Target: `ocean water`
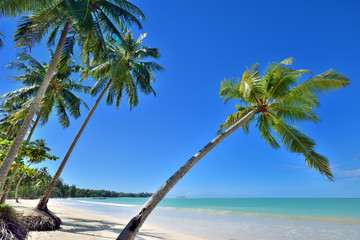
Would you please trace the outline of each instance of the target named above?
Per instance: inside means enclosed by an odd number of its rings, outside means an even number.
[[[150,216],[145,224],[153,227],[166,229],[172,231],[194,235],[206,239],[226,239],[230,240],[239,239],[267,239],[271,240],[284,239],[309,239],[313,240],[334,239],[347,239],[360,240],[360,199],[340,198],[165,198],[158,206]],[[115,198],[99,199],[85,198],[83,199],[55,200],[67,206],[99,214],[130,220],[147,200],[147,198]]]

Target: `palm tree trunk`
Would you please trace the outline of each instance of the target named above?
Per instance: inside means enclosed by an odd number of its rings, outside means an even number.
[[[32,199],[35,199],[40,187],[38,187],[34,193],[32,197]]]
[[[31,130],[27,138],[25,146],[26,145],[28,145],[28,142],[29,144],[31,138],[38,123],[40,119],[41,115],[41,113],[38,113],[37,117],[32,128],[31,129]]]
[[[136,235],[143,224],[147,218],[157,205],[165,196],[185,174],[204,156],[218,144],[222,141],[237,129],[244,124],[256,114],[258,110],[252,110],[241,119],[221,134],[214,139],[203,148],[191,158],[162,185],[151,197],[144,205],[137,215],[130,220],[130,221],[122,231],[116,240],[131,240],[135,239]]]
[[[18,198],[18,189],[21,182],[24,177],[25,177],[26,173],[27,172],[23,172],[23,173],[21,177],[18,181],[15,188],[15,195],[16,203],[19,203]]]
[[[8,132],[7,131],[6,139],[9,140],[11,139],[12,131],[12,130],[14,126],[12,124],[11,126]]]
[[[60,176],[64,167],[65,167],[66,163],[70,156],[81,135],[92,115],[95,110],[100,102],[102,98],[109,88],[112,82],[112,78],[106,86],[98,98],[87,116],[69,148],[57,171],[53,177],[49,185],[45,191],[43,195],[36,208],[40,210],[48,212],[47,205],[50,195],[54,188],[56,183]]]
[[[40,87],[37,93],[29,111],[10,149],[0,168],[0,184],[1,186],[4,182],[14,160],[21,145],[30,126],[32,120],[35,114],[41,103],[41,101],[45,93],[51,79],[54,73],[58,62],[60,58],[61,52],[65,42],[66,37],[72,23],[72,19],[69,19],[66,23],[60,37],[54,56],[49,66],[48,70]]]
[[[41,113],[38,113],[37,117],[31,130],[27,138],[25,145],[28,145],[36,127],[40,119],[41,115]],[[19,203],[18,198],[18,188],[23,178],[25,177],[26,173],[25,171],[24,171],[21,177],[17,183],[15,189],[15,195],[16,203]],[[29,166],[32,164],[30,163],[28,166]]]
[[[17,183],[16,186],[15,191],[15,195],[16,203],[19,203],[18,198],[18,189],[20,184],[22,180],[25,176],[26,175],[26,171],[24,171],[21,177]],[[31,162],[28,166],[28,167],[31,166],[32,163]],[[29,137],[28,140],[30,140]]]
[[[13,170],[13,172],[9,181],[8,185],[7,185],[3,194],[0,201],[0,204],[4,204],[7,196],[11,188],[12,183],[14,179],[16,173],[20,165],[19,161],[15,166]]]

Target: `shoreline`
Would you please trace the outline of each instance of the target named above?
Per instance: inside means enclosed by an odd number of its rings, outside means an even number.
[[[96,214],[76,209],[69,208],[58,202],[55,203],[50,200],[47,208],[63,220],[59,230],[42,232],[30,231],[28,239],[31,240],[52,240],[56,239],[67,240],[75,240],[73,239],[86,240],[117,239],[117,237],[130,219],[118,219],[100,214]],[[136,239],[141,240],[169,239],[174,240],[181,240],[185,239],[194,240],[205,240],[205,239],[179,233],[151,227],[143,226],[138,234]],[[20,203],[16,203],[15,200],[7,200],[6,204],[13,206],[16,210],[21,211],[27,208],[31,208],[35,207],[39,200],[22,200],[21,198]]]
[[[335,221],[329,221],[329,218],[321,218],[265,214],[230,214],[225,211],[200,211],[192,209],[179,209],[168,207],[159,207],[151,214],[141,229],[136,239],[141,240],[169,239],[174,240],[215,240],[222,239],[241,240],[257,240],[261,239],[272,240],[303,240],[307,239],[318,240],[328,239],[333,240],[342,239],[357,240],[360,233],[360,222],[356,219],[349,220],[340,218]],[[78,239],[82,240],[109,239],[115,239],[124,227],[140,208],[137,201],[128,201],[118,203],[85,201],[80,199],[50,199],[48,206],[50,210],[63,220],[60,230],[48,232],[31,232],[30,240],[51,240],[62,239],[67,240]],[[19,210],[36,206],[39,200],[21,200],[21,204],[16,204],[14,200],[10,200],[6,202]],[[344,209],[356,210],[348,206]],[[285,207],[284,203],[280,203],[281,207]]]

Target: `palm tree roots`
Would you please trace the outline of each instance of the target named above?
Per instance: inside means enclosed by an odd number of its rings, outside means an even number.
[[[24,223],[30,231],[48,231],[55,230],[59,229],[59,228],[61,224],[61,219],[51,212],[49,211],[44,211],[37,209],[30,209],[25,212],[23,212],[22,219]]]

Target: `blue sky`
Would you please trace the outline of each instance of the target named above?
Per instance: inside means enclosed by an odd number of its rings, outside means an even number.
[[[153,192],[174,172],[194,154],[214,138],[218,127],[235,108],[236,101],[224,105],[219,96],[220,82],[225,78],[241,76],[246,67],[258,61],[263,70],[268,62],[283,60],[291,56],[297,59],[294,68],[306,68],[317,74],[332,68],[343,73],[350,78],[351,84],[345,88],[320,98],[321,106],[317,111],[323,122],[317,124],[302,124],[301,128],[316,140],[318,152],[328,157],[335,175],[335,182],[330,182],[324,177],[304,165],[304,158],[284,151],[271,149],[262,139],[254,127],[247,136],[241,131],[235,132],[200,161],[178,184],[168,196],[209,197],[360,197],[360,129],[358,123],[360,116],[356,102],[359,90],[360,20],[358,12],[360,5],[358,1],[202,1],[167,1],[163,0],[143,1],[132,1],[143,10],[147,17],[143,31],[149,33],[144,45],[160,48],[163,57],[158,62],[168,70],[156,75],[155,89],[158,96],[141,96],[139,105],[130,112],[125,100],[120,109],[101,103],[91,119],[62,174],[64,181],[85,188],[114,190],[126,192]],[[73,120],[70,128],[62,129],[54,116],[47,125],[35,130],[34,138],[45,138],[54,155],[60,156],[60,161],[45,163],[54,173],[87,113],[84,109],[81,119]],[[0,28],[6,33],[5,48],[0,51],[1,82],[0,95],[19,86],[8,80],[8,76],[17,74],[4,68],[7,63],[15,59],[16,53],[11,38],[16,25],[16,19],[0,19]],[[42,44],[33,49],[32,53],[36,58],[48,61],[46,47]],[[90,107],[96,98],[84,97]]]

